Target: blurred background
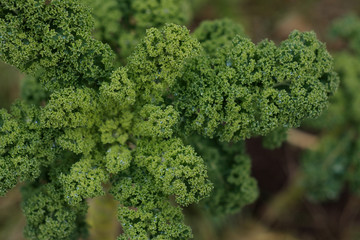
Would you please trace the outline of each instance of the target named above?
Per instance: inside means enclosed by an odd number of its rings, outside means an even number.
[[[188,27],[193,30],[204,20],[210,20],[225,17],[229,18],[243,25],[246,33],[255,43],[267,38],[278,43],[286,38],[294,28],[303,31],[314,30],[320,40],[327,43],[328,50],[335,56],[336,68],[340,71],[341,80],[346,79],[339,88],[345,91],[334,98],[334,107],[319,120],[315,121],[310,120],[299,129],[290,131],[287,141],[279,149],[271,150],[263,149],[260,137],[246,141],[246,149],[252,160],[252,176],[257,178],[260,194],[256,202],[246,207],[240,212],[218,222],[208,217],[194,206],[185,209],[187,221],[193,228],[195,239],[204,240],[297,240],[360,240],[360,189],[357,184],[360,180],[360,149],[357,139],[360,121],[355,117],[360,106],[356,104],[357,89],[360,85],[360,65],[354,64],[360,61],[360,55],[356,48],[356,37],[360,37],[360,20],[357,29],[343,33],[341,30],[356,24],[356,20],[351,19],[339,26],[336,33],[347,40],[334,39],[330,29],[336,19],[351,15],[360,15],[360,0],[204,0]],[[120,233],[120,228],[115,220],[116,203],[109,197],[89,200],[90,206],[88,220],[89,226],[94,226],[90,231],[90,239],[110,240]],[[22,232],[25,222],[20,206],[21,198],[18,187],[0,199],[0,240],[23,240]],[[13,101],[20,96],[22,73],[0,61],[0,108],[8,108]]]

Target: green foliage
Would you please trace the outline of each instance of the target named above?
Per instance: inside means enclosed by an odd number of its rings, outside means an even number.
[[[22,192],[25,199],[22,208],[27,219],[27,223],[24,234],[27,239],[36,240],[56,239],[63,240],[75,240],[86,236],[87,232],[85,221],[85,217],[87,210],[86,202],[82,202],[82,204],[76,208],[67,205],[62,194],[58,191],[57,187],[51,184],[36,187],[29,185],[24,187]]]
[[[199,154],[203,157],[208,169],[209,178],[214,184],[214,189],[209,197],[201,201],[201,207],[213,217],[224,217],[230,214],[235,214],[244,206],[253,202],[258,197],[258,192],[256,180],[250,176],[251,158],[245,153],[245,142],[231,143],[220,142],[214,139],[208,139],[198,136],[194,136],[188,139]]]
[[[190,146],[185,146],[179,138],[173,138],[170,140],[158,142],[156,139],[149,141],[143,140],[138,142],[138,147],[142,150],[137,151],[137,155],[135,158],[135,163],[140,167],[146,168],[149,173],[155,177],[157,187],[169,195],[176,195],[176,202],[183,206],[186,206],[193,202],[197,202],[205,196],[211,191],[212,187],[210,183],[208,183],[206,170],[202,158],[198,157],[194,151]]]
[[[307,152],[303,157],[302,163],[304,174],[304,185],[308,195],[313,201],[323,201],[336,199],[342,191],[345,185],[348,185],[350,191],[356,194],[360,194],[360,184],[358,178],[360,172],[359,157],[359,143],[358,136],[359,132],[360,116],[359,106],[360,102],[360,97],[358,93],[360,86],[360,53],[357,44],[360,34],[358,26],[360,26],[360,18],[350,15],[335,21],[330,31],[334,37],[340,38],[349,43],[348,49],[335,55],[335,68],[342,80],[340,85],[339,90],[331,100],[332,103],[327,111],[322,114],[318,120],[311,120],[308,126],[322,131],[321,140],[317,150]]]
[[[214,56],[218,48],[222,48],[226,45],[231,44],[232,39],[238,35],[245,36],[244,31],[242,26],[234,22],[229,19],[219,19],[221,20],[207,21],[203,21],[198,28],[194,31],[193,35],[201,44],[206,53],[211,56]]]
[[[189,1],[191,0],[150,0],[146,1],[140,0],[82,0],[92,7],[95,19],[95,37],[100,40],[107,43],[115,50],[122,60],[123,60],[131,54],[141,38],[145,35],[145,30],[152,27],[159,28],[168,23],[183,25],[188,23],[192,17],[193,13],[192,5],[198,5],[201,0]]]
[[[106,107],[110,107],[116,104],[116,108],[114,111],[117,112],[116,109],[123,109],[135,103],[136,94],[135,89],[135,85],[128,77],[126,68],[121,68],[121,67],[116,70],[112,74],[110,83],[105,82],[101,85],[100,90],[101,97],[100,100]]]
[[[194,131],[207,137],[219,137],[222,141],[241,140],[256,135],[265,135],[280,127],[286,128],[299,126],[302,119],[309,117],[317,117],[326,107],[328,97],[332,95],[338,85],[338,79],[332,68],[332,58],[326,50],[324,45],[317,40],[314,33],[302,33],[295,31],[277,48],[273,42],[267,40],[255,45],[249,39],[238,36],[234,38],[231,44],[219,49],[215,56],[211,58],[201,56],[194,58],[187,62],[184,74],[176,83],[175,90],[175,108],[187,118],[182,123],[186,132]]]
[[[27,182],[24,192],[24,212],[29,220],[24,234],[30,239],[76,239],[84,234],[85,227],[86,199],[103,195],[108,190],[119,202],[118,217],[125,232],[118,239],[189,239],[192,235],[190,228],[184,224],[182,208],[207,198],[215,185],[212,200],[203,200],[202,205],[215,215],[233,213],[254,200],[258,194],[255,180],[250,177],[250,159],[245,153],[243,140],[253,136],[264,135],[299,125],[304,118],[315,117],[327,106],[327,99],[336,89],[337,77],[332,68],[332,59],[313,33],[294,32],[277,47],[273,42],[264,41],[256,45],[244,37],[241,27],[226,20],[205,23],[191,36],[187,28],[166,21],[181,23],[189,19],[184,8],[191,5],[188,1],[105,1],[103,7],[96,9],[95,15],[107,19],[104,25],[96,25],[101,39],[115,46],[122,37],[127,38],[127,32],[138,44],[134,47],[121,47],[120,51],[131,50],[131,55],[124,52],[117,55],[118,62],[113,64],[113,54],[108,45],[92,38],[93,20],[88,9],[74,0],[0,0],[0,58],[29,75],[24,84],[34,84],[24,94],[24,99],[14,104],[10,111],[0,110],[0,194],[3,195],[19,181]],[[126,65],[115,68],[127,56]],[[110,9],[119,15],[105,14]],[[144,30],[151,26],[161,27]],[[106,22],[116,20],[112,25]],[[193,137],[196,133],[203,136]]]
[[[119,237],[119,240],[132,239],[157,239],[161,240],[170,239],[187,239],[192,238],[191,229],[183,223],[184,218],[180,206],[175,206],[169,202],[168,195],[164,194],[157,186],[156,180],[153,177],[143,174],[146,173],[139,168],[134,168],[127,171],[120,177],[114,180],[113,187],[111,191],[115,199],[123,204],[119,206],[118,213],[119,218],[125,233]]]
[[[131,163],[132,158],[131,153],[131,151],[125,147],[122,147],[118,145],[115,145],[108,149],[108,150],[106,154],[106,167],[108,172],[114,174],[118,173],[121,171],[123,171],[129,167]]]
[[[169,138],[173,135],[173,131],[179,121],[179,113],[174,110],[173,106],[167,106],[164,110],[159,106],[148,104],[150,105],[144,105],[142,109],[140,110],[139,117],[135,123],[134,127],[135,135],[140,136],[152,137],[152,136],[164,138]]]
[[[144,39],[139,43],[131,56],[129,56],[127,65],[129,77],[135,82],[137,92],[139,92],[138,97],[140,101],[155,103],[163,101],[163,96],[169,88],[174,85],[176,78],[182,77],[183,71],[186,66],[183,60],[199,55],[201,51],[201,47],[197,40],[191,37],[188,30],[186,28],[171,24],[166,26],[160,30],[153,28],[149,29]]]
[[[40,124],[37,116],[39,112],[36,108],[18,102],[12,106],[11,115],[4,110],[0,110],[0,150],[1,156],[0,160],[1,166],[1,177],[0,194],[3,195],[17,183],[17,178],[21,181],[32,181],[39,177],[40,173],[40,167],[42,164],[46,165],[53,157],[52,151],[49,148],[48,143],[43,140],[47,140],[48,136],[42,138],[40,131]]]
[[[107,78],[109,73],[112,69],[113,54],[108,46],[92,38],[91,33],[93,22],[89,10],[75,1],[60,1],[56,0],[47,2],[35,0],[23,0],[21,1],[9,0],[7,1],[1,1],[0,19],[0,30],[2,41],[0,41],[1,53],[1,58],[6,62],[19,68],[23,72],[33,76],[38,71],[44,68],[46,69],[41,76],[41,80],[45,85],[45,87],[52,90],[62,87],[88,85],[95,85]]]
[[[107,181],[107,176],[106,171],[92,162],[94,162],[92,159],[84,158],[79,161],[73,164],[71,168],[70,173],[67,175],[61,173],[59,177],[59,183],[63,186],[64,190],[65,197],[69,205],[76,205],[83,202],[82,200],[86,198],[90,198],[103,195],[104,193],[103,189],[101,184]]]

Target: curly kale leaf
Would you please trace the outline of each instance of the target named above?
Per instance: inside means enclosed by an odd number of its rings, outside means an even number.
[[[183,206],[187,206],[191,203],[197,202],[208,195],[212,188],[212,184],[208,181],[206,167],[202,159],[195,152],[191,146],[185,146],[180,139],[175,138],[163,141],[159,141],[158,139],[150,140],[142,140],[138,142],[138,149],[136,152],[135,163],[140,167],[145,167],[154,178],[157,187],[166,194],[176,196],[176,202]]]
[[[236,23],[229,19],[218,19],[220,20],[208,21],[203,21],[200,26],[195,29],[193,35],[200,43],[208,55],[212,56],[216,55],[217,50],[227,45],[230,45],[232,40],[238,35],[245,36],[244,30],[242,26]]]
[[[132,53],[135,47],[143,37],[147,29],[152,27],[159,28],[163,26],[167,23],[172,23],[182,25],[187,24],[192,17],[193,14],[191,6],[194,1],[186,0],[149,0],[145,1],[141,0],[121,0],[84,0],[89,6],[93,8],[93,14],[95,18],[95,29],[94,34],[97,39],[107,43],[113,48],[118,55],[119,59],[124,62],[126,58]]]
[[[27,220],[27,224],[24,233],[25,237],[30,240],[44,240],[48,239],[69,240],[75,240],[80,238],[78,237],[87,237],[87,232],[85,218],[87,210],[87,204],[84,202],[76,208],[68,205],[64,200],[62,193],[57,186],[50,184],[35,187],[30,185],[25,186],[22,190],[24,200],[22,204],[22,208]]]
[[[3,40],[0,41],[0,55],[1,59],[10,64],[15,66],[25,73],[33,75],[40,70],[44,69],[41,80],[50,91],[61,87],[87,85],[95,86],[100,82],[107,79],[113,68],[113,56],[112,52],[108,46],[92,38],[91,34],[93,25],[93,20],[88,9],[74,0],[59,1],[59,0],[48,1],[36,0],[22,0],[18,1],[12,0],[7,0],[0,3],[1,12],[0,25],[0,35]]]
[[[259,193],[255,179],[250,176],[251,158],[245,153],[245,142],[241,141],[237,143],[222,143],[215,139],[208,139],[198,136],[192,136],[186,139],[204,159],[207,166],[210,181],[214,184],[214,188],[209,197],[204,199],[200,202],[200,206],[213,217],[225,217],[230,214],[235,214],[244,206],[253,202],[257,197]]]
[[[280,127],[286,128],[299,126],[305,118],[316,117],[326,108],[329,96],[333,95],[338,85],[338,78],[333,69],[333,60],[323,44],[317,40],[314,32],[302,33],[295,31],[277,48],[274,43],[266,40],[255,46],[249,39],[238,36],[233,39],[232,44],[228,45],[217,51],[215,57],[198,56],[187,61],[184,73],[178,80],[173,88],[176,96],[174,102],[175,107],[184,118],[182,125],[187,133],[196,132],[208,137],[219,137],[223,141],[237,141],[257,135],[265,135]]]
[[[177,77],[180,77],[184,69],[184,61],[193,57],[199,55],[202,50],[198,41],[190,36],[188,29],[174,24],[166,24],[161,30],[154,28],[148,29],[144,38],[137,46],[131,56],[129,56],[127,66],[129,78],[136,84],[136,92],[142,94],[138,94],[140,102],[145,101],[145,103],[157,103],[163,101],[163,96],[175,82]]]
[[[118,218],[122,225],[124,232],[118,239],[120,240],[133,239],[169,239],[173,240],[182,239],[188,239],[192,238],[191,229],[184,224],[184,218],[180,207],[172,205],[169,200],[169,196],[160,190],[154,178],[137,168],[129,170],[126,174],[120,175],[113,179],[113,186],[110,192],[115,196],[113,197],[121,203],[118,210]]]

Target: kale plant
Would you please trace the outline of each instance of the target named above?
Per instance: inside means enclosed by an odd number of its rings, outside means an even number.
[[[0,58],[25,73],[23,98],[13,104],[9,112],[0,110],[0,194],[4,195],[19,182],[23,182],[23,210],[27,218],[26,239],[76,239],[86,236],[87,200],[110,192],[119,203],[118,217],[124,231],[118,239],[192,239],[191,229],[184,223],[182,208],[205,199],[200,205],[217,216],[236,212],[243,206],[254,201],[257,195],[256,181],[250,177],[250,160],[244,150],[244,140],[251,137],[269,135],[266,145],[275,146],[283,140],[287,128],[298,127],[304,119],[317,117],[327,107],[328,99],[337,88],[338,78],[334,71],[332,58],[313,32],[302,33],[295,31],[284,41],[277,46],[267,39],[255,45],[245,36],[242,28],[228,20],[220,20],[202,23],[191,36],[187,28],[179,25],[189,20],[183,9],[191,6],[191,1],[147,1],[109,0],[94,10],[99,19],[95,24],[89,8],[76,0],[0,0]],[[117,12],[107,14],[100,12],[104,10]],[[103,41],[94,39],[93,34]]]

